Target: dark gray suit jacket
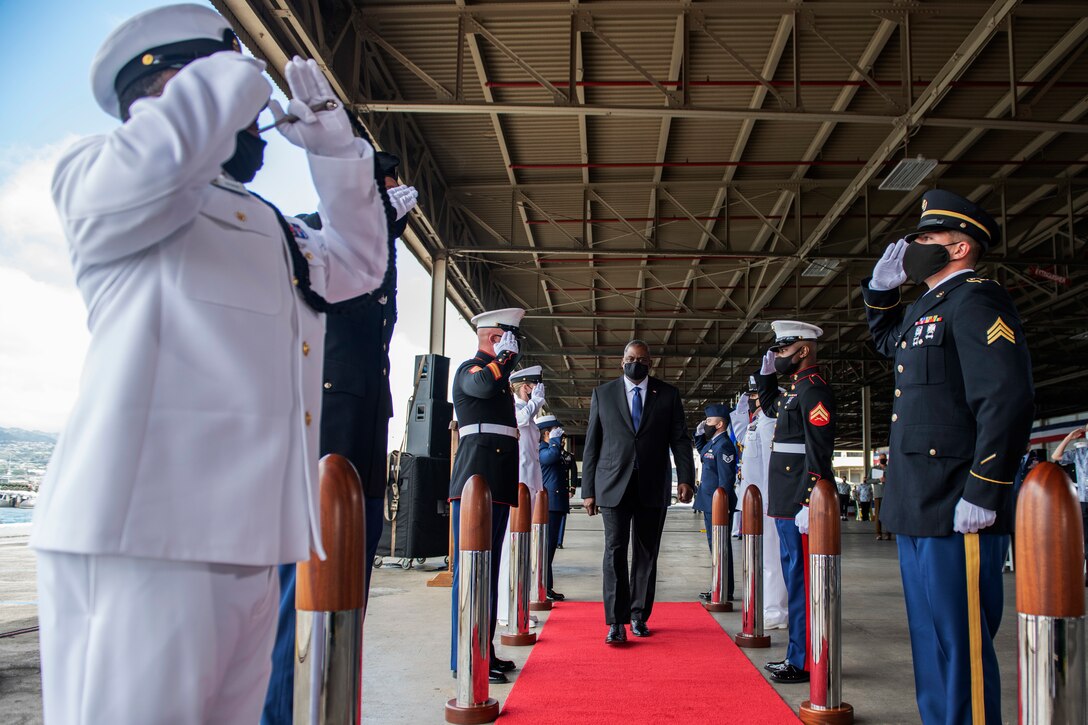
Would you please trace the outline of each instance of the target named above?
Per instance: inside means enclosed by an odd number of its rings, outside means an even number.
[[[669,455],[670,451],[675,462],[678,483],[694,484],[694,466],[691,440],[687,432],[684,413],[678,388],[649,376],[640,427],[634,430],[623,377],[596,387],[593,393],[583,455],[582,498],[595,497],[597,506],[618,507],[638,460],[637,481],[641,506],[666,507],[670,504],[672,475]]]

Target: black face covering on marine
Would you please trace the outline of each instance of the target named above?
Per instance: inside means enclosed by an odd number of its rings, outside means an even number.
[[[642,381],[648,375],[648,366],[640,362],[628,362],[623,365],[624,374],[627,378],[637,383]]]
[[[903,270],[910,279],[917,284],[923,284],[925,280],[941,271],[950,262],[950,254],[944,245],[936,244],[923,244],[916,242],[911,242],[904,253],[903,260]]]
[[[790,357],[776,357],[774,363],[775,368],[777,373],[783,375],[791,375],[797,371],[800,365],[800,360],[794,360],[792,356]]]
[[[264,150],[266,142],[248,131],[243,129],[236,134],[236,149],[234,154],[229,160],[222,164],[222,168],[234,179],[242,183],[248,183],[253,180],[258,170],[262,167]]]

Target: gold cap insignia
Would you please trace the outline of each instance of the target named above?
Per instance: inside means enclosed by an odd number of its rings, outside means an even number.
[[[141,64],[145,66],[149,66],[153,63],[155,59],[154,55],[148,53],[141,56]]]
[[[923,212],[927,210],[928,205],[928,201],[929,200],[923,199],[921,208]]]

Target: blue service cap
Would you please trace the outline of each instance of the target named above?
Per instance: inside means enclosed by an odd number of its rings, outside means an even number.
[[[705,411],[706,417],[714,417],[727,418],[730,412],[727,406],[721,403],[716,403],[706,406]]]
[[[916,231],[904,236],[907,242],[924,233],[944,231],[958,231],[966,234],[980,243],[986,252],[1000,239],[1000,228],[990,214],[973,202],[950,191],[935,189],[925,193],[922,200],[921,214]]]

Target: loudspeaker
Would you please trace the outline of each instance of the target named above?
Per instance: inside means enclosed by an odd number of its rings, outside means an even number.
[[[390,455],[390,476],[385,497],[385,522],[378,549],[379,555],[408,559],[445,556],[448,552],[449,502],[449,460],[413,456],[396,452]]]
[[[449,427],[453,413],[453,405],[445,401],[417,397],[412,403],[407,424],[405,450],[409,454],[449,461],[451,440]]]
[[[451,359],[440,355],[430,354],[415,356],[415,373],[418,377],[414,397],[416,401],[428,400],[443,401],[448,401],[449,364]]]

